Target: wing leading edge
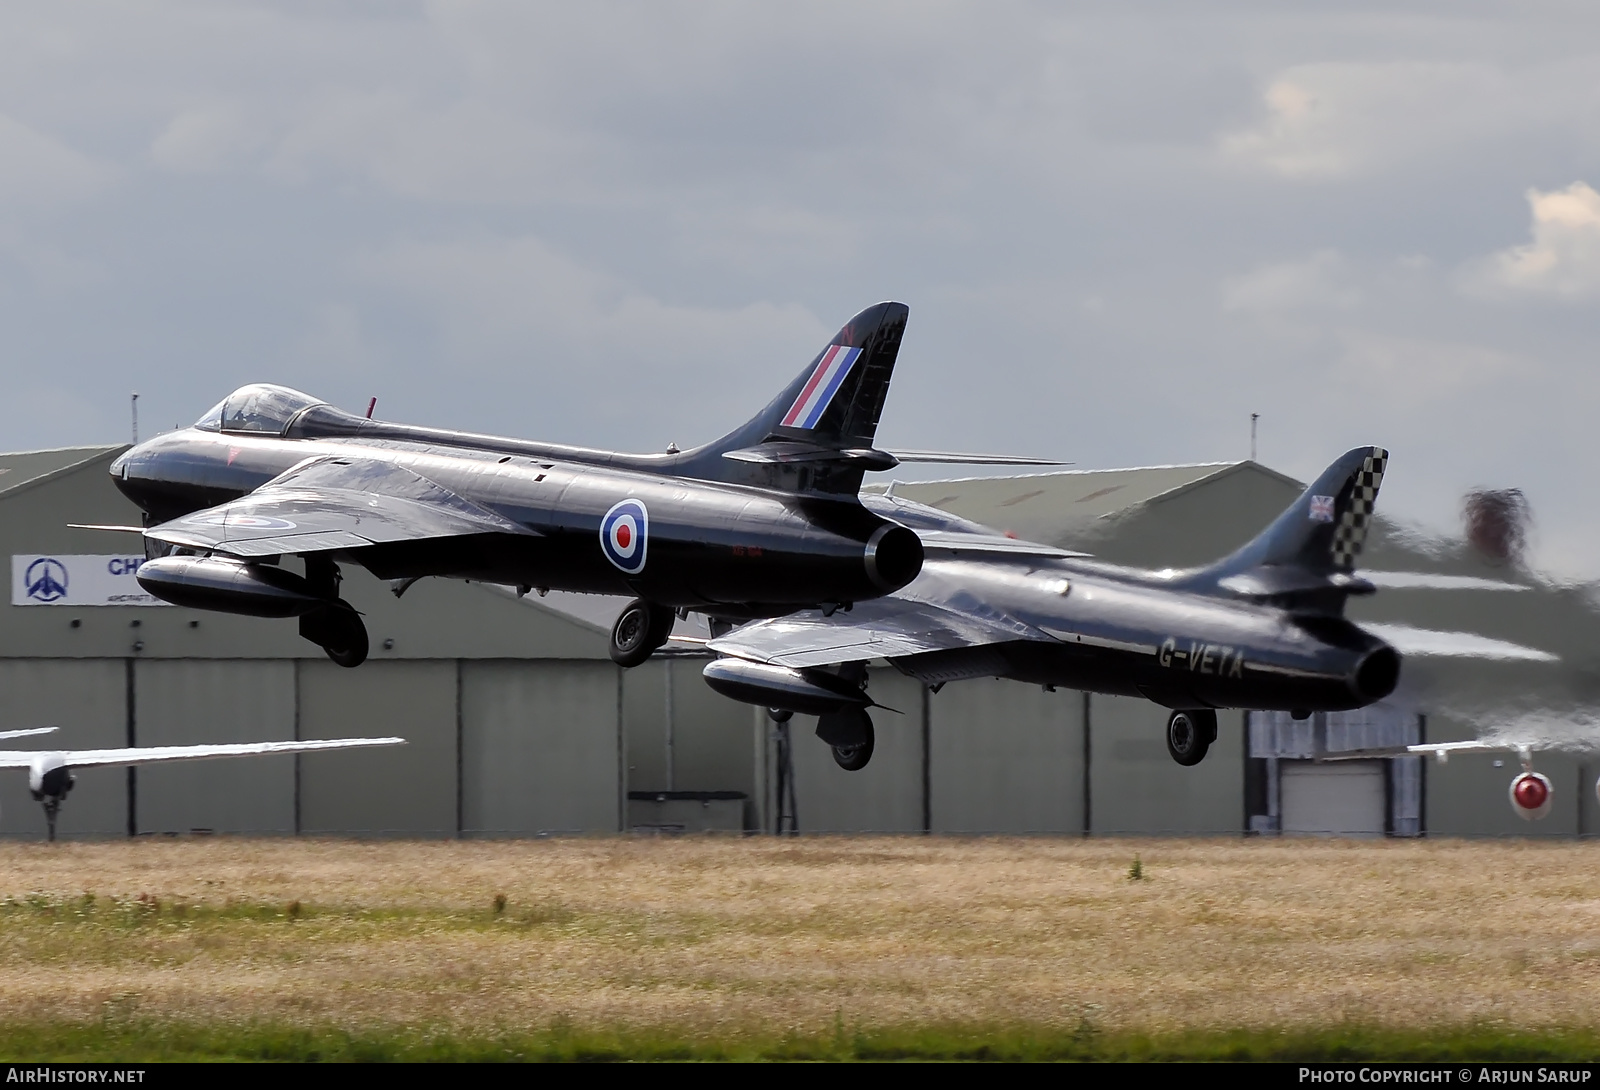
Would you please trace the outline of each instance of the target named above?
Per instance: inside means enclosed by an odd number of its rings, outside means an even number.
[[[174,761],[371,747],[403,745],[407,740],[397,737],[355,738],[285,742],[267,742],[77,750],[0,751],[0,768],[30,768],[41,758],[60,758],[60,765],[71,768],[148,764]]]

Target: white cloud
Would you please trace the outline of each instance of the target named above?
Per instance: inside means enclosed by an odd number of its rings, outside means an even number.
[[[1361,290],[1352,280],[1346,261],[1335,251],[1323,249],[1302,260],[1269,264],[1243,275],[1225,280],[1223,287],[1223,306],[1225,310],[1269,315],[1308,310],[1350,310],[1361,302]]]
[[[1572,299],[1585,299],[1600,296],[1600,193],[1584,182],[1576,181],[1564,189],[1546,192],[1531,188],[1527,194],[1532,216],[1531,242],[1497,253],[1487,264],[1468,271],[1469,279],[1479,286]]]
[[[102,190],[115,176],[113,169],[51,137],[0,113],[0,201],[10,204],[53,205],[85,198]]]
[[[158,167],[180,173],[209,173],[231,166],[261,143],[260,136],[252,132],[237,106],[221,103],[184,109],[175,115],[149,147],[150,158]]]
[[[1261,95],[1262,116],[1253,126],[1225,134],[1218,143],[1223,160],[1291,179],[1328,180],[1394,171],[1405,163],[1457,145],[1492,140],[1509,127],[1539,119],[1553,90],[1538,78],[1514,80],[1492,63],[1451,63],[1409,60],[1382,62],[1345,61],[1304,64],[1283,71],[1271,81]],[[1560,112],[1571,113],[1570,99]]]

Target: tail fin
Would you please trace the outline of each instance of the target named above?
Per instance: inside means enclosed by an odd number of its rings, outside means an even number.
[[[1347,594],[1372,592],[1372,585],[1352,575],[1367,536],[1389,453],[1378,446],[1350,450],[1329,466],[1303,494],[1257,537],[1231,555],[1190,577],[1197,589],[1208,586],[1251,597],[1288,599],[1297,604],[1341,607]]]
[[[760,414],[723,438],[682,455],[675,468],[686,475],[761,484],[794,490],[857,493],[864,470],[893,467],[894,458],[871,449],[908,318],[908,307],[899,302],[881,302],[852,317],[815,358]]]

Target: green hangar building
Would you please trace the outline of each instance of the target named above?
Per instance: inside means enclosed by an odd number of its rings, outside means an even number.
[[[689,647],[625,672],[607,658],[607,628],[621,602],[575,595],[519,598],[500,587],[427,579],[396,600],[386,585],[347,565],[344,594],[366,617],[374,649],[366,665],[346,671],[298,636],[294,623],[191,611],[151,600],[132,577],[143,554],[138,537],[70,527],[69,523],[128,524],[139,516],[107,476],[120,445],[0,455],[0,531],[12,564],[11,594],[0,630],[0,729],[58,724],[58,735],[16,743],[31,749],[402,735],[406,748],[83,771],[60,816],[64,838],[186,833],[443,837],[759,831],[1100,835],[1124,834],[1583,835],[1600,832],[1594,763],[1580,751],[1540,754],[1535,761],[1557,788],[1552,815],[1535,825],[1520,820],[1503,799],[1516,762],[1488,758],[1318,761],[1342,749],[1471,738],[1495,729],[1569,731],[1600,692],[1600,622],[1590,588],[1556,587],[1460,542],[1425,541],[1380,521],[1364,559],[1370,568],[1451,576],[1447,589],[1397,589],[1351,602],[1357,621],[1463,633],[1544,650],[1550,659],[1408,660],[1397,695],[1372,709],[1296,722],[1285,716],[1224,713],[1220,741],[1199,767],[1177,767],[1162,741],[1165,710],[1146,702],[988,680],[950,683],[937,694],[886,666],[873,670],[872,694],[901,714],[877,713],[878,751],[862,772],[841,771],[804,716],[791,721],[787,747],[764,712],[717,697],[698,676],[706,658]],[[1219,557],[1250,538],[1297,495],[1303,486],[1252,461],[899,484],[896,493],[1029,538],[1147,567],[1183,567]],[[44,819],[20,772],[0,779],[0,836],[42,838]]]

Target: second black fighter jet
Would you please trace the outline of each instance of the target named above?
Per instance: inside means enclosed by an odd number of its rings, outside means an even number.
[[[358,612],[340,596],[339,562],[357,563],[391,584],[397,594],[421,576],[451,576],[519,587],[636,595],[612,628],[611,656],[625,666],[642,662],[668,638],[675,610],[691,609],[731,621],[778,615],[806,606],[831,610],[905,587],[922,569],[923,551],[916,533],[865,508],[856,496],[865,471],[891,468],[902,460],[994,460],[914,451],[900,457],[872,446],[908,316],[905,305],[885,301],[857,314],[757,417],[715,442],[683,452],[626,454],[370,420],[282,386],[254,385],[237,390],[190,427],[140,443],[112,462],[114,483],[145,512],[145,527],[107,527],[142,532],[148,557],[136,575],[145,590],[173,604],[262,617],[298,617],[300,632],[342,666],[357,666],[367,657],[368,637]],[[281,563],[301,557],[302,572]]]

